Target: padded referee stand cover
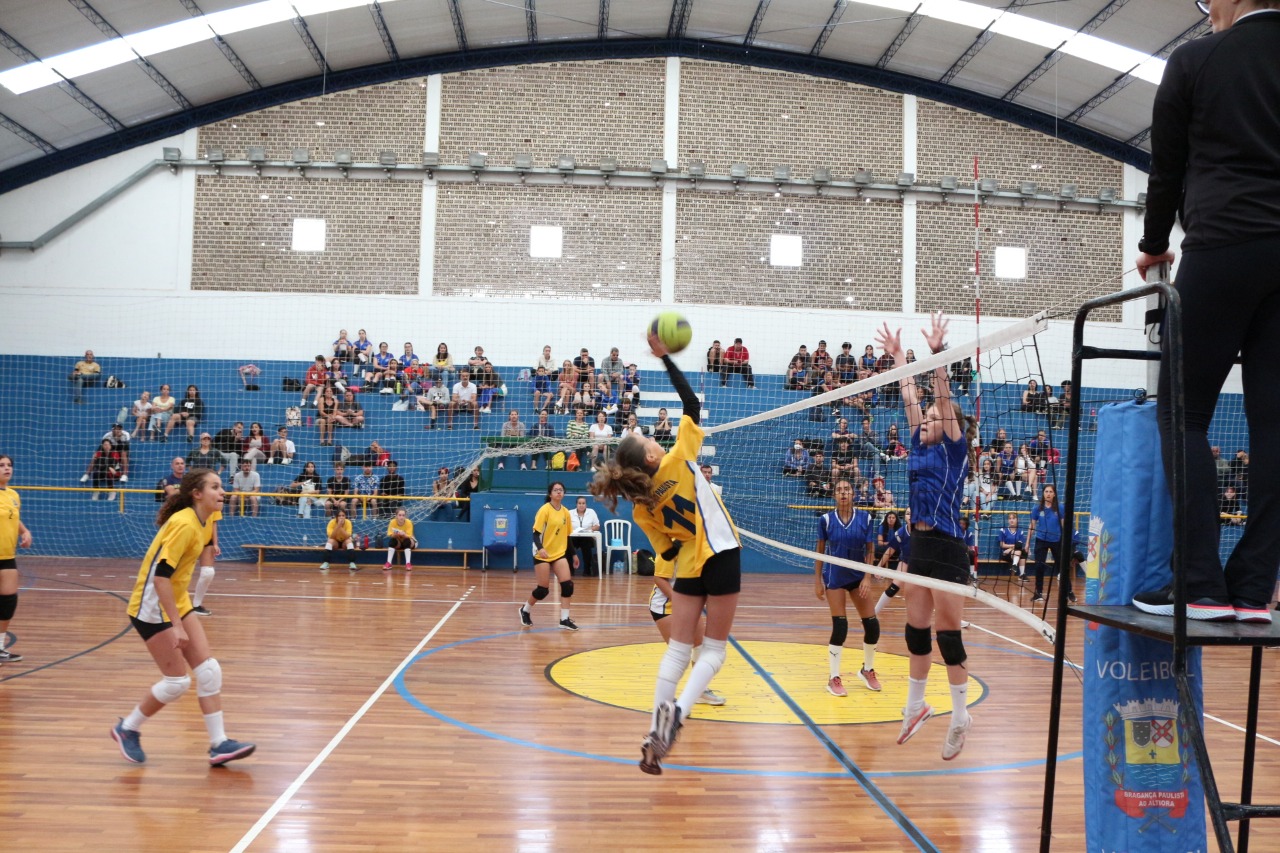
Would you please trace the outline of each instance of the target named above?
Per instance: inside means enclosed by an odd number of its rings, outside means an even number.
[[[1207,849],[1203,792],[1191,745],[1186,740],[1185,714],[1200,712],[1202,683],[1200,649],[1189,649],[1188,668],[1197,708],[1180,709],[1174,676],[1171,644],[1088,622],[1085,631],[1085,655],[1083,743],[1086,840],[1089,853],[1186,853]],[[1086,570],[1086,603],[1104,605],[1128,605],[1134,594],[1167,584],[1172,550],[1172,510],[1161,463],[1155,404],[1130,402],[1105,406],[1099,411]]]
[[[515,550],[517,546],[519,528],[518,511],[513,509],[486,509],[484,513],[483,536],[482,548],[495,553],[505,553]]]

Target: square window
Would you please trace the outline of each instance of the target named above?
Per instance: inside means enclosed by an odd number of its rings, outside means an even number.
[[[529,255],[533,258],[562,258],[563,228],[559,226],[530,226]]]
[[[783,235],[775,234],[771,236],[770,249],[770,265],[777,267],[802,267],[802,237],[798,235]]]
[[[324,251],[326,244],[326,221],[322,219],[297,218],[293,220],[292,245],[292,250],[300,252],[317,252]]]
[[[995,277],[999,279],[1026,279],[1026,249],[1019,247],[995,247]]]

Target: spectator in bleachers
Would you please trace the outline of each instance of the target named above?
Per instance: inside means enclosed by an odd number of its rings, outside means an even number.
[[[735,338],[734,344],[727,349],[724,354],[724,364],[721,374],[721,387],[726,386],[730,374],[737,373],[743,376],[747,388],[754,388],[754,378],[749,359],[749,352],[743,344],[742,338]]]
[[[289,439],[287,426],[280,426],[277,430],[277,437],[271,442],[269,464],[291,464],[296,453],[296,447],[293,441]]]
[[[620,439],[632,434],[643,436],[645,433],[642,427],[638,424],[638,420],[635,413],[627,414],[627,419],[625,424],[618,432]]]
[[[638,406],[640,398],[640,374],[637,365],[633,363],[626,366],[623,377],[623,386],[624,388],[623,397],[631,400],[634,406]]]
[[[917,388],[921,397],[920,401],[922,406],[926,408],[931,405],[933,400],[932,384],[933,372],[924,372],[916,375]],[[904,356],[904,362],[909,365],[915,363],[917,360],[913,349],[906,349]]]
[[[232,476],[232,491],[227,495],[228,507],[234,511],[236,507],[231,503],[232,496],[239,493],[243,496],[236,500],[243,502],[242,506],[247,506],[249,513],[252,517],[258,517],[260,509],[260,497],[256,494],[243,494],[261,492],[261,481],[260,476],[253,468],[250,460],[246,458],[240,461],[239,468]]]
[[[659,409],[657,419],[651,429],[651,434],[654,439],[660,442],[672,440],[674,430],[668,414],[668,410],[664,407]]]
[[[303,466],[302,470],[295,478],[289,491],[298,493],[298,516],[304,518],[310,518],[313,504],[319,504],[321,500],[315,496],[321,491],[321,479],[316,469],[315,463],[311,461],[306,461]]]
[[[902,524],[898,513],[891,509],[885,515],[878,529],[875,550],[875,558],[878,563],[893,541]]]
[[[589,389],[595,387],[595,376],[596,364],[594,358],[590,356],[588,349],[584,347],[580,351],[579,356],[573,360],[573,365],[578,371],[577,383],[580,388],[585,383]]]
[[[212,443],[212,436],[207,432],[202,432],[198,446],[189,453],[186,459],[187,465],[191,468],[207,468],[221,475],[224,468],[224,461],[220,453],[215,450]]]
[[[1008,513],[1006,520],[1006,526],[999,531],[1000,560],[1009,564],[1011,574],[1021,577],[1025,574],[1025,564],[1027,552],[1025,535],[1019,528],[1019,517],[1017,513]]]
[[[876,509],[889,509],[896,506],[893,493],[885,487],[885,479],[881,476],[876,476],[872,478],[871,483],[874,491],[873,496],[873,503]]]
[[[333,358],[343,361],[354,362],[354,347],[348,336],[347,329],[341,329],[338,336],[333,342],[332,346]]]
[[[404,366],[398,359],[392,358],[386,369],[381,372],[379,378],[379,393],[389,395],[398,393],[402,388],[401,380]]]
[[[566,413],[570,406],[574,404],[578,389],[577,380],[578,372],[570,360],[565,360],[555,377],[557,398],[555,405],[555,414],[561,414]]]
[[[567,424],[565,435],[566,439],[574,441],[584,441],[589,439],[591,424],[586,421],[585,415],[586,411],[584,407],[575,407],[574,418]],[[575,448],[572,452],[576,454],[579,464],[584,467],[587,465],[589,448],[584,445]]]
[[[626,390],[624,383],[625,364],[620,358],[618,347],[612,347],[608,356],[600,364],[601,383],[617,388],[616,394],[620,399]]]
[[[809,387],[809,372],[802,359],[797,355],[792,358],[785,376],[785,388],[789,390],[804,391]]]
[[[977,566],[978,562],[978,554],[977,533],[972,527],[970,517],[962,514],[959,521],[960,527],[960,538],[963,542],[968,553],[970,566],[969,571],[970,582],[977,586],[978,578]]]
[[[880,372],[880,368],[879,361],[874,354],[874,347],[869,344],[864,347],[864,353],[860,359],[857,366],[867,370],[869,374]],[[889,357],[890,366],[892,363],[892,357]]]
[[[842,437],[848,437],[852,438],[853,434],[849,426],[849,422],[847,418],[841,417],[837,419],[836,427],[831,433],[831,437],[832,441]],[[870,422],[869,418],[863,418],[864,432],[869,429]]]
[[[603,466],[611,455],[611,447],[609,442],[614,436],[614,429],[608,422],[608,416],[602,411],[597,413],[596,422],[589,427],[589,435],[593,442],[592,453],[592,468],[597,469]]]
[[[140,392],[139,399],[132,404],[130,415],[134,420],[134,428],[130,436],[139,441],[146,441],[147,437],[146,433],[152,410],[150,393],[144,390]]]
[[[103,439],[111,441],[114,449],[121,457],[121,466],[120,483],[127,483],[128,479],[130,456],[130,434],[123,429],[123,424],[117,422],[112,425],[111,429],[103,435]]]
[[[313,404],[318,401],[324,389],[329,382],[329,371],[327,363],[323,355],[317,355],[304,376],[304,385],[299,406],[306,407],[308,395],[313,395]]]
[[[950,365],[950,381],[956,385],[960,396],[968,396],[973,375],[972,358],[966,357]]]
[[[794,363],[796,359],[800,360],[803,368],[807,371],[811,369],[812,365],[812,357],[808,350],[807,345],[800,345],[796,354],[795,353],[790,361]]]
[[[838,380],[843,384],[848,384],[856,378],[857,359],[852,354],[851,350],[852,346],[851,342],[843,342],[841,353],[835,357],[834,367]],[[874,365],[874,355],[872,359]]]
[[[782,476],[803,476],[813,461],[803,442],[796,440],[786,454],[782,462]]]
[[[714,470],[712,465],[705,463],[700,464],[699,469],[705,479],[717,496],[722,496],[723,491],[721,485],[713,481]]]
[[[541,367],[545,369],[547,375],[552,376],[556,373],[556,364],[552,354],[552,349],[550,345],[544,345],[541,354],[536,360],[534,365],[534,369]]]
[[[1001,450],[1008,439],[1004,428],[999,428],[995,436],[990,442],[988,446],[990,452],[997,453]]]
[[[1229,483],[1231,478],[1231,467],[1229,462],[1221,456],[1220,447],[1215,445],[1210,448],[1211,454],[1215,467],[1219,493],[1221,494]]]
[[[618,397],[612,393],[611,384],[602,379],[592,395],[592,405],[596,412],[612,416],[618,411]]]
[[[886,407],[894,409],[898,408],[901,399],[898,382],[890,382],[880,386],[881,404]],[[884,353],[876,362],[872,374],[880,374],[893,369],[896,365],[894,357],[888,353]]]
[[[338,411],[334,419],[335,426],[351,428],[363,428],[365,417],[363,409],[352,389],[346,389],[343,394],[343,398],[338,405]]]
[[[185,425],[189,443],[193,443],[196,429],[203,419],[204,415],[204,402],[196,385],[188,385],[186,392],[186,396],[174,407],[172,415],[165,428],[165,434],[166,438],[175,426],[179,424]],[[153,411],[156,406],[153,402]]]
[[[349,499],[343,496],[353,494],[353,487],[350,479],[345,472],[346,465],[341,462],[334,462],[334,474],[327,481],[325,491],[328,497],[325,502],[325,510],[327,515],[332,515],[339,511],[346,511]]]
[[[76,362],[68,378],[72,385],[73,393],[73,401],[78,404],[83,403],[83,388],[97,385],[101,377],[101,366],[96,360],[92,350],[87,350],[82,360]]]
[[[121,458],[110,438],[103,438],[90,460],[81,479],[81,483],[90,483],[95,490],[113,489],[116,482],[121,475]],[[99,491],[94,491],[89,498],[95,501],[102,499]],[[114,489],[105,495],[106,500],[115,500],[116,494]]]
[[[711,346],[708,348],[706,356],[706,372],[719,374],[723,368],[723,351],[720,340],[714,340]]]
[[[348,376],[343,367],[343,363],[340,359],[334,358],[329,362],[327,374],[326,388],[334,390],[339,394],[345,392],[348,381]]]
[[[473,467],[470,471],[467,478],[459,485],[456,494],[460,500],[454,501],[458,508],[458,521],[469,522],[471,517],[472,501],[470,500],[474,494],[481,491],[481,475],[478,467]]]
[[[1016,493],[1019,498],[1027,498],[1031,500],[1038,500],[1038,487],[1041,472],[1039,466],[1033,457],[1027,444],[1023,443],[1015,460],[1014,475],[1017,482]]]
[[[1048,410],[1047,393],[1041,389],[1035,379],[1030,379],[1021,397],[1021,405],[1022,411],[1030,413],[1044,413]]]
[[[505,395],[506,391],[504,381],[490,361],[485,361],[480,377],[473,377],[479,388],[479,401],[481,413],[490,413],[494,399]]]
[[[364,375],[366,382],[380,382],[386,370],[390,367],[394,357],[389,352],[389,345],[386,341],[378,343],[378,350],[371,357]]]
[[[904,459],[909,455],[909,449],[899,438],[898,424],[891,424],[887,431],[884,450],[885,454],[889,459],[888,461]]]
[[[250,461],[252,469],[256,471],[257,463],[267,461],[267,452],[270,448],[270,441],[265,435],[261,423],[254,422],[250,425],[249,433],[244,440],[241,452],[244,459]]]
[[[430,378],[447,386],[452,384],[457,372],[454,366],[446,343],[440,341],[435,355],[430,366],[429,373]]]
[[[520,419],[518,410],[511,409],[507,420],[503,425],[500,433],[502,437],[513,438],[525,438],[528,434],[528,428]],[[520,470],[527,470],[531,458],[524,454],[519,454]],[[499,460],[497,467],[501,469],[505,467],[503,460]]]
[[[1224,525],[1237,526],[1243,525],[1244,521],[1238,517],[1241,513],[1241,501],[1234,486],[1228,485],[1222,493],[1220,499],[1220,523]]]
[[[1014,450],[1012,442],[1006,441],[1001,448],[996,460],[1000,484],[1006,495],[1015,497],[1020,494],[1020,481],[1017,475],[1016,466],[1017,454]]]
[[[398,463],[393,460],[386,462],[387,472],[380,481],[377,492],[381,514],[388,515],[395,513],[403,502],[399,499],[407,494],[407,485],[405,479],[398,473]]]
[[[363,367],[370,363],[375,352],[372,341],[368,339],[366,330],[360,328],[357,339],[353,343],[353,347],[354,363]],[[353,369],[353,375],[358,371]]]
[[[556,438],[556,432],[554,426],[549,422],[548,413],[544,408],[538,414],[538,420],[529,432],[530,437],[538,439],[551,440]],[[546,452],[533,453],[531,466],[534,470],[538,470],[540,460],[544,469],[549,467],[550,454]]]
[[[552,408],[555,399],[553,379],[544,367],[540,365],[535,368],[531,383],[534,411],[545,411]]]
[[[231,427],[220,430],[213,437],[213,447],[221,456],[229,471],[234,473],[239,467],[239,455],[242,449],[244,440],[244,427],[243,422],[237,421]]]
[[[335,419],[338,413],[338,401],[334,393],[333,387],[326,387],[322,396],[318,399],[316,421],[318,425],[319,441],[320,446],[327,446],[332,445],[333,434],[335,423]]]
[[[1238,449],[1235,458],[1230,464],[1232,483],[1243,503],[1248,504],[1249,480],[1249,454],[1243,449]]]
[[[168,442],[168,427],[177,403],[176,399],[170,395],[170,386],[162,385],[159,393],[150,403],[149,439]]]
[[[613,419],[613,425],[616,433],[619,433],[628,424],[631,419],[636,417],[636,411],[629,398],[624,397],[618,402]]]
[[[411,342],[405,341],[403,348],[403,353],[398,357],[402,365],[407,365],[411,363],[413,359],[419,358],[418,357]]]
[[[826,340],[820,340],[817,347],[812,355],[811,362],[813,369],[820,374],[831,371],[834,379],[834,360],[827,348]]]
[[[979,499],[984,509],[989,509],[997,499],[999,484],[999,475],[995,466],[995,459],[999,458],[988,455],[981,458],[978,479]]]
[[[372,461],[364,461],[362,473],[355,476],[353,480],[353,494],[358,495],[361,503],[365,508],[367,513],[376,517],[378,513],[378,506],[376,497],[378,493],[381,480],[381,476],[374,473],[374,466]]]
[[[873,505],[873,495],[869,480],[864,477],[859,477],[855,482],[855,496],[854,501],[857,506],[870,509]]]
[[[832,476],[833,481],[848,477],[852,481],[861,475],[851,437],[842,437],[833,441],[833,449],[831,457]]]
[[[973,510],[977,508],[979,498],[980,494],[977,471],[971,468],[968,473],[962,488],[961,510]]]
[[[432,497],[439,499],[430,502],[426,520],[432,520],[447,504],[446,498],[450,499],[454,498],[454,490],[451,484],[450,472],[448,467],[440,467],[437,472],[437,477],[432,484]]]
[[[831,469],[824,453],[820,448],[816,448],[811,455],[811,462],[804,472],[805,482],[805,491],[807,496],[819,498],[831,498],[833,494],[833,479]]]
[[[489,359],[485,356],[483,346],[476,346],[473,350],[473,354],[468,361],[468,367],[474,379],[482,369],[489,363]]]
[[[1038,456],[1044,459],[1047,455],[1051,445],[1045,430],[1039,430],[1035,439],[1027,443],[1033,456]]]
[[[435,429],[438,416],[441,411],[447,411],[450,401],[449,391],[439,382],[428,378],[424,383],[423,393],[417,396],[416,401],[419,408],[428,413],[428,419],[423,428],[428,430]]]
[[[421,365],[417,359],[413,359],[403,370],[403,393],[407,395],[414,395],[421,390],[422,383],[427,377],[427,371]]]
[[[447,429],[453,429],[454,412],[463,411],[469,411],[473,413],[475,430],[480,430],[480,410],[478,400],[479,389],[470,380],[469,370],[460,370],[460,381],[453,386],[448,412]]]
[[[837,390],[840,386],[836,381],[833,371],[827,369],[820,374],[815,367],[815,375],[821,375],[820,380],[812,387],[811,396],[816,396]],[[839,417],[841,412],[839,399],[834,399],[827,404],[833,417]],[[821,406],[813,406],[810,410],[810,420],[823,420]],[[854,398],[845,398],[852,402]]]
[[[180,457],[175,457],[171,462],[171,472],[161,480],[159,485],[163,490],[164,494],[163,496],[166,500],[173,495],[177,493],[186,472],[186,462],[184,458]]]

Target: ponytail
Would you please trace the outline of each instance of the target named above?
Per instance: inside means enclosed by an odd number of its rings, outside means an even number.
[[[633,503],[651,508],[657,503],[652,493],[654,483],[646,462],[644,440],[632,433],[622,440],[617,448],[614,459],[599,467],[592,482],[588,487],[588,491],[604,503],[611,512],[615,511],[619,497],[624,497]]]
[[[206,475],[218,476],[213,470],[205,468],[195,468],[186,472],[175,494],[166,499],[157,513],[155,522],[157,527],[161,527],[175,514],[192,506],[194,502],[194,492],[200,489],[204,484]]]
[[[951,404],[954,417],[963,429],[967,449],[968,459],[971,470],[977,471],[978,467],[977,451],[979,440],[978,423],[977,419],[964,413],[960,405],[952,399]]]

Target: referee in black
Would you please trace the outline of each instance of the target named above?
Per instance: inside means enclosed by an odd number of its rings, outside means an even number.
[[[1188,619],[1270,622],[1269,601],[1280,560],[1280,296],[1280,0],[1202,0],[1196,5],[1208,15],[1214,34],[1182,45],[1171,54],[1155,99],[1151,129],[1152,158],[1144,234],[1136,264],[1144,279],[1150,266],[1175,259],[1168,240],[1176,215],[1185,230],[1177,282],[1183,308],[1183,352],[1170,353],[1166,335],[1159,384],[1158,409],[1166,474],[1171,473],[1173,429],[1169,383],[1171,358],[1181,358],[1185,377],[1187,482],[1182,497],[1186,510]],[[1246,530],[1224,569],[1219,556],[1218,486],[1207,435],[1218,395],[1238,353],[1242,354],[1245,407],[1251,441],[1251,486]],[[1135,596],[1133,604],[1148,613],[1172,614],[1172,585]]]

